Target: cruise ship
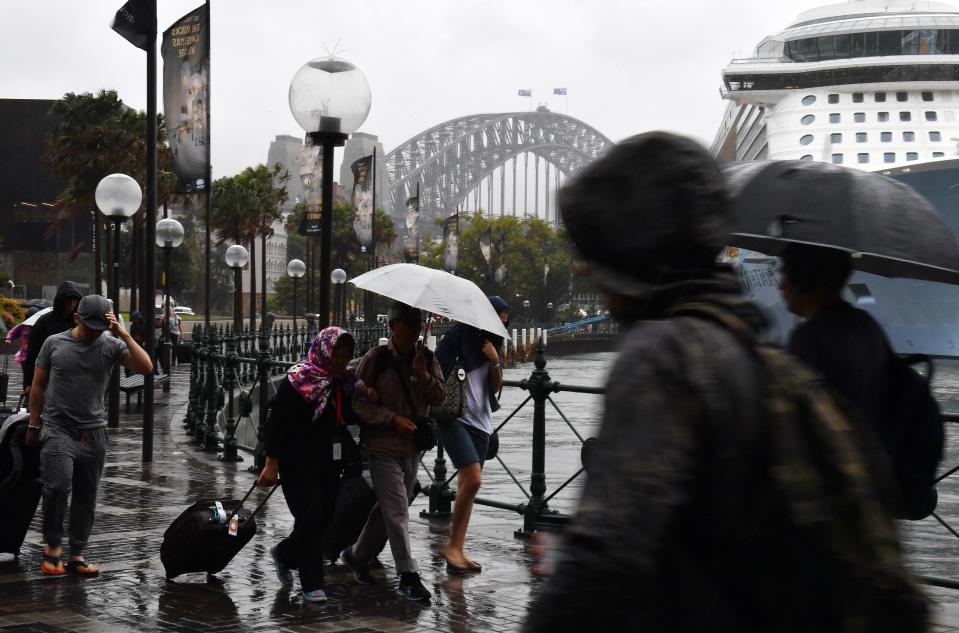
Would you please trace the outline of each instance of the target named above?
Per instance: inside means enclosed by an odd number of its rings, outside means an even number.
[[[793,159],[828,162],[886,174],[908,183],[928,198],[937,208],[953,232],[959,233],[959,8],[940,2],[893,0],[854,0],[805,11],[782,31],[761,40],[750,58],[732,60],[723,70],[721,96],[728,102],[711,150],[722,161]],[[897,352],[959,357],[959,286],[903,279],[890,279],[856,271],[847,287],[847,298],[879,319]],[[738,263],[741,277],[751,297],[768,309],[773,320],[772,337],[783,341],[796,322],[785,310],[779,294],[776,260],[763,254],[729,249],[729,257]]]

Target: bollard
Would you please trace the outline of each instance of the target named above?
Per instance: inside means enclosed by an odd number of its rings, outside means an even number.
[[[523,381],[534,402],[532,457],[532,462],[530,492],[531,496],[525,508],[523,528],[514,533],[515,537],[522,538],[530,536],[536,529],[536,523],[540,516],[548,510],[544,495],[546,491],[545,474],[545,439],[546,405],[549,395],[557,390],[558,384],[552,381],[546,369],[545,347],[541,338],[536,343],[534,355],[534,369],[529,379]]]
[[[223,453],[217,458],[224,462],[240,462],[244,459],[238,454],[238,446],[235,436],[237,425],[237,420],[234,415],[234,393],[236,386],[235,373],[239,366],[236,346],[238,339],[238,333],[228,328],[226,333],[227,341],[224,381],[227,394],[227,404],[225,426],[225,433],[223,441]]]
[[[542,339],[544,347],[548,346],[548,330],[542,330]]]
[[[219,343],[216,326],[212,326],[209,340],[207,370],[207,377],[205,382],[206,414],[201,449],[210,452],[219,450],[219,444],[217,424],[217,416],[219,389],[216,362],[216,353]]]
[[[517,354],[518,334],[517,329],[514,328],[512,331],[512,338],[511,336],[512,344],[512,356],[511,361],[512,366],[515,366],[517,362]]]

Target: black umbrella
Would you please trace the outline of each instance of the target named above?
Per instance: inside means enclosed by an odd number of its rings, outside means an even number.
[[[959,245],[955,236],[931,203],[908,185],[880,174],[816,162],[792,160],[731,163],[723,165],[734,207],[735,222],[730,245],[778,256],[787,243],[799,243],[840,249],[852,253],[854,269],[889,277],[902,277],[959,284]]]

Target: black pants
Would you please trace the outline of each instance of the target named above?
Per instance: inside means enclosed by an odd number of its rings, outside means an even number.
[[[324,587],[323,565],[324,561],[322,535],[333,516],[342,468],[333,467],[319,472],[280,470],[281,487],[288,506],[294,517],[294,527],[292,533],[278,544],[278,555],[285,566],[299,570],[300,583],[303,591],[312,591]]]

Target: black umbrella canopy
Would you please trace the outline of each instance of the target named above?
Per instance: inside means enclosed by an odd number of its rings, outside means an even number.
[[[931,203],[908,185],[879,174],[819,162],[791,160],[729,163],[722,166],[733,202],[735,221],[731,236],[731,245],[772,255],[779,255],[786,244],[792,242],[840,249],[852,253],[854,269],[890,277],[902,277],[959,284],[959,243]]]

